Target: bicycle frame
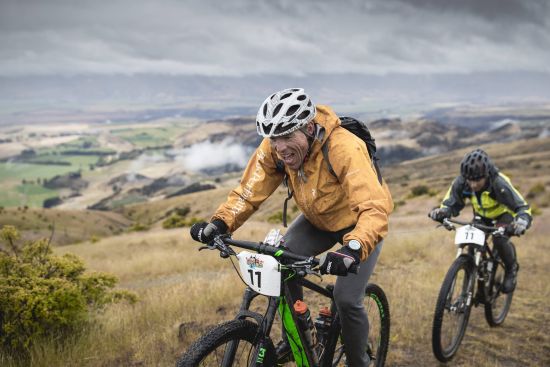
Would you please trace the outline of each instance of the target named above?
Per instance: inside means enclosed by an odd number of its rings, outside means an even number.
[[[261,337],[269,337],[277,312],[281,315],[281,319],[286,333],[287,333],[294,357],[297,366],[315,366],[328,367],[332,365],[332,358],[327,358],[328,356],[332,357],[338,339],[340,327],[340,323],[334,302],[332,292],[332,285],[328,285],[324,288],[304,278],[299,279],[300,284],[306,288],[318,293],[331,300],[331,311],[334,316],[328,338],[325,343],[324,350],[321,360],[317,362],[317,358],[312,354],[316,352],[310,349],[305,342],[304,331],[297,326],[296,314],[291,306],[295,302],[286,284],[282,284],[282,295],[279,297],[268,297],[268,303],[265,315],[250,311],[250,306],[255,298],[262,295],[247,287],[245,290],[239,311],[234,319],[242,319],[251,318],[255,320],[260,326]],[[235,345],[228,352],[227,358],[232,358],[237,346]],[[262,359],[264,351],[258,350],[257,362]]]
[[[240,307],[235,319],[253,318],[259,326],[258,338],[262,340],[253,357],[257,366],[263,366],[267,351],[263,343],[270,335],[277,312],[280,314],[283,326],[293,353],[295,362],[298,367],[332,367],[332,358],[340,333],[340,322],[332,294],[333,284],[322,287],[315,283],[304,278],[305,274],[299,274],[287,269],[282,269],[281,286],[281,294],[277,296],[266,296],[259,293],[247,286],[244,293]],[[324,348],[320,361],[316,353],[307,345],[304,331],[297,325],[297,317],[292,306],[296,300],[292,296],[286,282],[295,277],[302,286],[331,300],[331,310],[333,318],[328,338],[325,342]],[[251,242],[223,239],[226,243],[253,250],[258,252],[280,257],[285,251],[268,245],[258,245]],[[257,296],[265,296],[269,300],[265,316],[249,310],[252,302]],[[231,342],[225,351],[222,366],[230,366],[239,345],[235,342]],[[309,258],[296,255],[294,258],[304,260]]]
[[[492,302],[486,298],[487,295],[483,283],[488,280],[484,278],[489,275],[491,268],[487,266],[493,266],[495,263],[502,260],[497,260],[489,243],[489,237],[492,237],[496,234],[502,234],[504,230],[496,227],[491,227],[478,224],[463,222],[455,220],[445,219],[444,225],[448,229],[454,229],[453,223],[470,226],[481,230],[486,234],[482,245],[478,243],[463,243],[457,244],[457,251],[456,258],[466,255],[472,257],[475,265],[476,270],[471,280],[472,283],[468,284],[468,288],[470,291],[466,304],[470,306],[475,284],[478,285],[476,294],[474,298],[475,307],[480,303]],[[480,265],[487,263],[486,267]]]

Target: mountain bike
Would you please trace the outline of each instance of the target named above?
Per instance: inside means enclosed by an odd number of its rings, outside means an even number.
[[[324,367],[345,365],[345,346],[342,341],[340,319],[334,301],[332,284],[323,287],[307,279],[307,275],[321,276],[318,270],[319,260],[314,257],[308,257],[295,254],[282,247],[259,242],[240,241],[232,239],[227,235],[217,236],[209,245],[200,248],[202,249],[219,250],[222,258],[237,258],[240,276],[246,285],[239,312],[233,320],[223,322],[204,334],[190,346],[177,362],[177,367],[214,366],[281,366],[290,361],[297,366],[317,366]],[[388,301],[382,289],[374,284],[367,284],[364,301],[365,308],[371,326],[366,350],[375,366],[384,366],[388,348],[390,328],[390,313]],[[302,316],[293,308],[294,300],[287,283],[290,279],[294,279],[307,288],[330,301],[330,309],[325,309],[324,316],[320,314],[313,328],[304,325]],[[263,313],[250,311],[252,300],[259,296],[265,296],[267,307]],[[278,354],[275,346],[280,345],[284,334],[292,351],[285,355]],[[282,333],[273,332],[276,319],[280,321]],[[232,246],[254,251],[243,251],[238,254],[233,250]]]
[[[458,248],[456,258],[449,269],[442,284],[436,304],[433,322],[432,347],[435,357],[442,362],[446,362],[452,359],[457,351],[465,333],[472,306],[483,304],[486,320],[490,326],[497,326],[503,323],[509,311],[512,302],[513,292],[505,294],[501,291],[504,279],[505,267],[496,249],[489,245],[488,238],[492,236],[505,235],[506,227],[498,227],[488,226],[478,223],[476,218],[471,222],[464,222],[445,218],[442,225],[449,230],[456,230],[455,244]],[[456,229],[455,224],[463,225]]]

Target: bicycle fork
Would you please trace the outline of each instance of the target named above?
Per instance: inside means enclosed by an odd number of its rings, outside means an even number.
[[[465,308],[469,308],[472,306],[472,302],[474,293],[475,285],[479,278],[478,271],[482,253],[478,250],[474,250],[473,256],[470,252],[466,254],[470,257],[473,257],[474,262],[474,269],[472,269],[471,276],[469,277],[467,285],[463,292],[465,299],[464,303],[465,307],[460,307],[461,310],[458,310],[459,307],[456,307],[456,310],[453,310],[451,305],[450,310],[453,311],[460,311],[465,312]],[[457,250],[456,259],[464,254],[464,248],[462,247]],[[457,285],[454,283],[453,288]]]
[[[249,310],[252,300],[260,294],[248,287],[245,290],[239,311],[234,319],[242,319],[251,318],[255,320],[259,326],[257,339],[251,360],[254,367],[263,367],[265,362],[271,366],[274,356],[267,355],[275,350],[269,350],[269,344],[266,337],[269,335],[277,309],[277,303],[275,299],[270,297],[268,303],[268,308],[265,316]],[[225,367],[232,367],[239,344],[239,341],[230,341],[227,346],[220,366]]]

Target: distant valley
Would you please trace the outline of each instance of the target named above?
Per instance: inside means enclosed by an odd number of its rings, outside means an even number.
[[[57,207],[61,208],[111,210],[127,205],[192,193],[217,187],[226,175],[239,172],[245,165],[249,155],[262,139],[256,134],[253,117],[238,117],[205,121],[158,113],[145,110],[131,112],[135,121],[129,122],[117,112],[108,113],[104,111],[99,120],[97,113],[73,113],[70,123],[65,110],[58,115],[61,122],[55,123],[56,113],[52,111],[47,124],[35,119],[36,113],[21,115],[30,121],[17,127],[3,127],[0,131],[0,184],[3,192],[0,196],[0,205],[4,207]],[[435,155],[469,146],[481,146],[494,143],[548,137],[550,125],[550,106],[533,106],[492,107],[468,107],[437,109],[409,118],[394,116],[379,119],[358,115],[367,122],[376,140],[381,166],[386,167],[408,160]]]

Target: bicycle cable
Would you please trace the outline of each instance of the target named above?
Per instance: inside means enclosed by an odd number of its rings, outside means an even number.
[[[246,286],[246,283],[240,273],[240,272],[235,265],[232,257],[230,255],[229,258],[234,269],[241,280]]]

